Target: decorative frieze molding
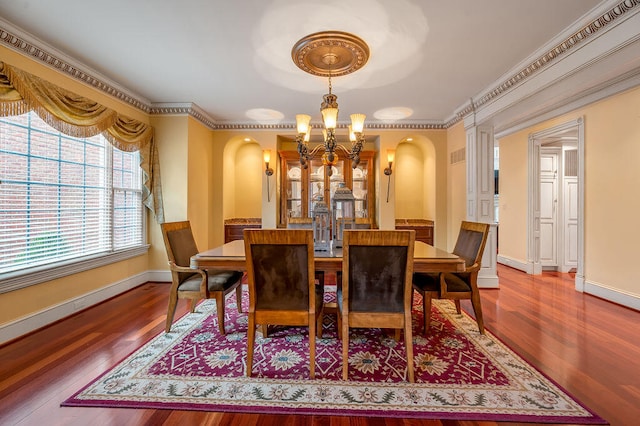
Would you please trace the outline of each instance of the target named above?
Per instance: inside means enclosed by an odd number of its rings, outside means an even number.
[[[620,18],[628,14],[631,10],[640,6],[640,0],[624,0],[597,18],[592,21],[581,29],[534,60],[525,67],[521,69],[509,78],[493,88],[473,102],[472,108],[478,108],[511,89],[560,58],[566,55],[571,50],[591,39],[599,32]]]
[[[0,42],[14,50],[39,61],[61,72],[144,112],[152,115],[175,114],[188,114],[213,130],[284,129],[294,128],[294,124],[227,123],[216,122],[193,103],[188,106],[171,106],[155,105],[135,95],[94,71],[85,71],[89,68],[74,63],[74,60],[43,42],[25,33],[10,23],[0,18]],[[402,129],[415,130],[432,130],[447,129],[465,119],[465,117],[508,92],[567,55],[578,47],[593,39],[608,28],[619,23],[640,9],[640,0],[624,0],[615,4],[566,38],[532,59],[502,80],[498,82],[463,105],[448,118],[441,122],[419,123],[368,123],[367,129],[392,130]]]
[[[195,104],[191,103],[153,103],[150,108],[149,113],[152,115],[187,115],[194,118],[209,128],[214,130],[219,128],[213,119],[203,110]]]

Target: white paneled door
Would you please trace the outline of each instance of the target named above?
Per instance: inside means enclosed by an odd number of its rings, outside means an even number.
[[[542,147],[540,151],[540,261],[543,269],[552,269],[558,267],[558,174],[559,160],[561,157],[561,150],[557,148],[550,148]]]

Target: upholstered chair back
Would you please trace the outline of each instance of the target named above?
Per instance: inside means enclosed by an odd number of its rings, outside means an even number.
[[[309,303],[308,258],[309,254],[307,245],[281,245],[257,244],[251,246],[255,289],[257,295],[256,302],[256,309],[304,310],[308,308]]]
[[[406,270],[408,246],[350,246],[349,253],[349,299],[349,310],[355,312],[404,312],[404,293],[406,277]]]

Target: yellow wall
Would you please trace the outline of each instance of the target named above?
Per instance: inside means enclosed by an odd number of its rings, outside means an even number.
[[[264,167],[262,149],[257,143],[246,143],[239,147],[235,154],[233,163],[235,167],[235,178],[236,190],[233,192],[236,194],[234,208],[236,217],[253,218],[261,216],[261,205],[263,189],[262,180],[264,173]],[[272,176],[270,183],[271,188],[275,183]]]
[[[585,252],[584,273],[586,282],[636,296],[640,295],[640,283],[635,276],[632,266],[637,260],[640,227],[636,226],[640,200],[637,196],[640,177],[640,88],[636,88],[500,139],[500,219],[499,248],[500,254],[526,263],[527,161],[528,135],[584,116],[585,144],[585,187],[584,248]]]
[[[528,133],[531,131],[527,130],[499,139],[500,159],[499,171],[500,175],[499,196],[499,254],[525,263],[527,258],[527,243],[528,175]]]
[[[391,189],[395,191],[395,214],[396,218],[418,218],[433,219],[435,215],[433,211],[429,216],[425,210],[425,202],[422,198],[426,192],[425,188],[426,184],[425,155],[422,149],[418,145],[404,142],[398,145],[396,149],[396,159],[394,167],[395,179],[395,186]],[[388,177],[384,177],[382,187],[380,193],[381,197],[385,197]],[[432,204],[435,204],[435,194],[431,194],[433,200]]]
[[[466,219],[466,169],[467,165],[466,161],[461,161],[451,165],[450,159],[451,153],[460,149],[466,149],[466,134],[463,122],[459,122],[447,130],[448,151],[447,155],[448,175],[448,188],[446,201],[448,222],[449,224],[447,235],[448,239],[448,245],[439,247],[449,250],[452,250],[458,235],[460,223]]]
[[[147,254],[124,261],[35,285],[11,292],[0,294],[0,325],[55,307],[59,304],[126,279],[139,274],[147,270]]]
[[[213,180],[212,175],[215,170],[212,166],[213,158],[212,132],[200,122],[189,116],[188,121],[187,145],[188,149],[186,166],[187,172],[187,216],[191,223],[195,239],[198,247],[203,250],[211,247],[210,235],[215,234],[215,224],[214,219],[217,213],[216,203],[213,202]]]

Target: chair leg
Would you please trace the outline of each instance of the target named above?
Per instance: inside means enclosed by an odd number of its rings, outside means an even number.
[[[247,344],[247,357],[246,376],[251,378],[252,371],[253,353],[254,349],[255,333],[256,326],[255,321],[255,313],[250,312],[248,316]]]
[[[242,283],[240,283],[236,288],[236,293],[237,311],[240,313],[242,313],[242,293],[243,289],[242,287]]]
[[[348,362],[349,356],[348,352],[349,346],[349,331],[348,318],[344,318],[342,321],[342,330],[343,352],[343,380],[348,380]]]
[[[266,324],[261,324],[261,331],[264,339],[268,337],[268,324],[264,323]]]
[[[323,326],[324,310],[323,310],[318,314],[316,314],[317,319],[316,320],[316,333],[318,337],[318,338],[322,338],[323,332]]]
[[[431,315],[432,297],[425,292],[423,295],[423,304],[424,334],[426,335],[429,331]]]
[[[177,294],[173,293],[171,294],[170,294],[167,314],[165,332],[169,333],[171,328],[176,309],[178,299]]]
[[[414,375],[414,361],[413,352],[412,331],[411,316],[410,312],[405,313],[405,322],[404,326],[405,338],[405,344],[406,348],[407,360],[408,378],[410,383],[414,383],[415,380]]]
[[[461,314],[461,306],[460,301],[459,299],[455,299],[454,301],[456,308],[457,313],[460,314]]]
[[[480,297],[478,293],[473,293],[471,299],[474,311],[480,334],[484,334],[484,328],[482,311]]]
[[[316,321],[314,317],[315,313],[314,315],[309,315],[309,345],[310,367],[310,378],[313,379],[315,378],[315,367],[316,335]]]
[[[196,299],[189,299],[189,308],[191,313],[194,313],[195,311],[198,300]]]
[[[216,292],[215,296],[216,302],[217,314],[219,329],[221,336],[226,334],[224,323],[225,313],[225,298],[223,292]]]
[[[337,333],[339,341],[341,338],[342,340],[342,316],[340,312],[341,311],[337,311]]]

